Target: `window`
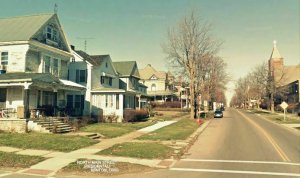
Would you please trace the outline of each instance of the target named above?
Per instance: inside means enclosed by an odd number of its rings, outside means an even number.
[[[151,91],[156,91],[156,86],[157,85],[153,84],[151,86]]]
[[[1,55],[1,65],[8,65],[8,52],[2,52]]]
[[[50,57],[48,56],[44,56],[44,72],[46,73],[50,73]]]
[[[54,93],[49,91],[43,91],[43,105],[53,105],[54,103]]]
[[[112,109],[113,105],[113,95],[110,95],[110,106]]]
[[[80,70],[80,82],[86,82],[86,70]]]
[[[50,26],[48,26],[46,32],[46,38],[56,42],[58,42],[58,32],[54,27]]]
[[[109,77],[109,85],[112,86],[112,79],[113,78]]]
[[[105,65],[106,67],[107,68],[108,68],[108,64],[107,61]]]
[[[0,102],[6,102],[6,95],[7,89],[5,88],[0,88]]]
[[[105,80],[104,82],[104,76],[99,77],[101,78],[101,82],[100,80],[101,84],[104,84]]]
[[[76,80],[77,84],[79,82],[86,82],[86,70],[76,70]]]
[[[75,103],[74,101],[75,106],[73,106],[77,109],[81,108],[81,95],[75,95]]]
[[[119,107],[119,94],[116,94],[116,108],[118,111]]]
[[[58,59],[55,59],[54,57],[53,61],[52,74],[56,76],[58,76],[58,69],[59,71],[58,66]]]
[[[107,109],[108,105],[108,95],[105,95],[105,99],[106,105],[105,103]]]
[[[47,34],[46,35],[48,39],[52,39],[52,29],[49,25],[47,28]]]
[[[67,108],[73,108],[73,95],[67,95]]]

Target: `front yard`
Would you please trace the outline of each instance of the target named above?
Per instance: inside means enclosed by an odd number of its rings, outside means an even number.
[[[257,114],[261,115],[266,118],[270,120],[274,121],[280,124],[300,124],[300,119],[295,119],[290,117],[286,117],[286,120],[284,120],[284,116],[282,115],[276,114],[278,113],[273,113],[257,110],[255,110],[251,111]]]
[[[52,150],[66,152],[67,152],[75,150],[92,145],[99,142],[86,137],[76,136],[71,136],[55,134],[33,133],[24,134],[12,133],[0,133],[0,146],[7,146],[25,149],[31,149]]]
[[[0,151],[0,167],[8,167],[21,168],[25,168],[30,167],[30,166],[35,164],[44,160],[45,158],[37,156],[17,155],[19,154],[3,152]]]
[[[88,125],[84,127],[81,128],[80,131],[98,133],[105,136],[107,138],[112,138],[120,136],[143,128],[154,124],[158,121],[166,120],[170,120],[183,117],[188,114],[180,112],[178,112],[175,114],[171,112],[166,112],[161,116],[156,116],[151,118],[146,121],[140,122],[117,123],[99,123]]]
[[[97,154],[104,155],[111,155],[116,156],[131,157],[149,159],[162,159],[167,158],[171,156],[173,152],[173,149],[165,145],[164,145],[157,143],[142,143],[126,142],[128,143],[117,144],[107,149],[101,151]]]
[[[120,136],[145,127],[155,124],[157,122],[148,121],[144,121],[146,122],[138,122],[120,123],[99,123],[88,125],[80,129],[80,131],[90,132],[99,133],[103,135],[107,138],[112,138]]]
[[[162,140],[160,141],[169,140],[184,140],[188,138],[199,126],[200,125],[196,123],[195,120],[185,118],[175,123],[157,130],[149,133],[138,138],[138,139],[143,140]]]

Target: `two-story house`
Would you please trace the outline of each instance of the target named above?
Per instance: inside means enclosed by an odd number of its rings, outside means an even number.
[[[118,121],[121,122],[123,118],[123,100],[126,90],[120,88],[119,76],[115,68],[109,55],[90,55],[82,51],[73,50],[74,58],[70,63],[69,68],[69,79],[77,83],[85,86],[86,90],[84,102],[84,110],[83,114],[86,115],[102,116],[106,117],[114,115],[118,117]],[[74,95],[71,94],[67,97],[73,100],[76,96],[76,92]]]
[[[146,104],[146,100],[141,98],[147,94],[147,86],[144,85],[139,82],[140,80],[140,76],[138,68],[136,61],[120,61],[118,62],[112,62],[115,67],[115,68],[118,73],[120,80],[120,88],[126,90],[125,96],[124,99],[124,106],[122,106],[126,109],[132,109],[141,108]]]
[[[148,87],[148,89],[147,93],[151,101],[157,101],[161,102],[170,101],[174,100],[175,97],[173,84],[174,77],[169,73],[167,73],[163,71],[157,71],[154,67],[149,64],[144,68],[139,70],[141,80],[141,84],[142,83]]]
[[[58,18],[56,14],[37,15],[5,18],[0,19],[0,58],[1,62],[0,71],[0,108],[21,108],[20,111],[24,109],[24,114],[18,117],[27,117],[30,109],[34,109],[42,106],[65,107],[66,103],[66,97],[68,92],[80,92],[86,90],[83,86],[67,80],[68,76],[68,64],[72,56],[70,48]]]

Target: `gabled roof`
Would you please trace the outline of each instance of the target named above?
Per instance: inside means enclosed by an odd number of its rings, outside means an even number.
[[[152,78],[153,74],[156,78],[161,79],[166,79],[166,72],[160,71],[155,70],[149,63],[144,69],[140,69],[139,71],[141,78],[142,79],[147,80],[151,78]]]
[[[270,59],[281,59],[282,58],[280,54],[278,49],[277,48],[276,42],[277,43],[275,40],[273,43],[273,49],[271,54]]]
[[[295,81],[299,79],[300,79],[300,64],[292,66],[284,66],[283,78],[282,79],[280,83],[282,85],[286,85]]]
[[[24,16],[5,18],[0,18],[0,42],[21,41],[26,41],[30,40],[48,20],[50,20],[53,16],[57,16],[54,14],[39,14],[41,15]]]
[[[88,54],[86,52],[79,50],[74,51],[79,55],[85,60],[93,65],[98,65],[98,62]]]
[[[137,78],[140,78],[140,75],[138,69],[137,71],[137,66],[136,61],[122,61],[118,62],[113,62],[113,64],[116,70],[119,74],[122,78],[122,76],[124,77],[133,76]]]
[[[108,55],[91,55],[91,56],[94,60],[94,62],[95,60],[98,65],[99,65],[108,57],[110,56]]]

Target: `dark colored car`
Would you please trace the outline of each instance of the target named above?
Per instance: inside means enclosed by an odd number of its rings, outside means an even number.
[[[223,118],[223,112],[219,110],[216,110],[214,113],[214,118]]]
[[[225,111],[225,107],[223,105],[220,109],[221,111]]]

